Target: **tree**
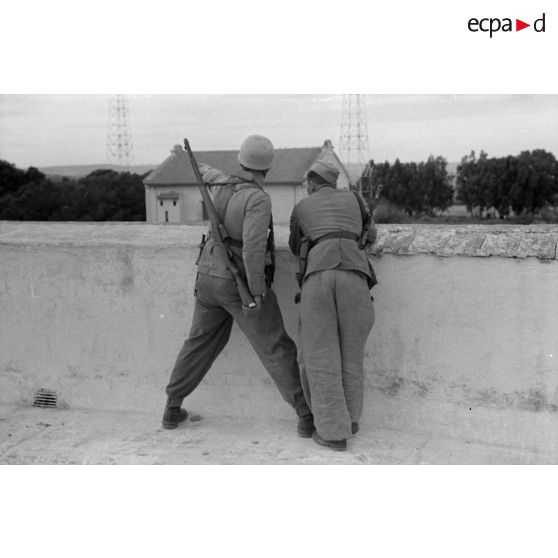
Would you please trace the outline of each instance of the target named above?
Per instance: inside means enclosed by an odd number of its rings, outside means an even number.
[[[454,194],[453,189],[448,179],[447,168],[447,161],[441,156],[436,157],[430,156],[427,161],[422,167],[421,172],[420,180],[425,187],[425,197],[424,210],[433,217],[435,210],[444,211],[452,204]]]
[[[33,220],[38,221],[49,220],[53,220],[52,217],[57,210],[60,204],[60,191],[53,183],[47,180],[42,180],[37,183],[33,181],[26,184],[18,191],[17,202],[17,206],[21,214],[25,215],[25,220]]]
[[[478,160],[472,150],[469,156],[462,157],[460,164],[457,169],[457,199],[465,204],[472,217],[476,207],[482,218],[484,212],[490,205],[488,198],[490,178],[489,175],[489,166],[487,154],[481,150]]]
[[[16,191],[27,182],[25,172],[17,168],[12,164],[4,160],[0,160],[0,198],[7,194],[15,194]]]
[[[35,220],[72,220],[105,221],[110,220],[145,221],[145,197],[142,176],[128,172],[118,173],[112,170],[98,170],[77,181],[66,178],[55,184],[34,167],[29,167],[26,172],[5,161],[0,161],[0,219]]]
[[[553,154],[543,150],[523,151],[519,156],[510,156],[499,158],[489,158],[483,151],[476,160],[474,152],[462,158],[461,163],[458,167],[458,199],[464,202],[471,213],[477,208],[481,217],[484,211],[493,208],[497,210],[501,218],[506,218],[512,209],[517,216],[524,213],[535,214],[545,207],[553,204],[558,191],[558,164]]]
[[[436,211],[444,211],[453,201],[453,190],[449,182],[446,168],[447,164],[445,158],[429,156],[427,162],[415,163],[401,163],[397,158],[392,166],[387,162],[376,164],[371,160],[369,164],[371,171],[371,181],[384,186],[383,197],[393,204],[402,208],[410,216],[422,214],[434,215]]]
[[[519,213],[526,212],[534,214],[544,207],[553,203],[554,196],[558,191],[558,171],[557,162],[553,154],[542,150],[520,152],[517,162],[517,176],[512,193],[511,202],[514,212]]]
[[[145,220],[145,195],[142,177],[128,172],[120,173],[110,170],[96,170],[78,181],[79,202],[81,219],[97,221],[110,220],[141,221]]]

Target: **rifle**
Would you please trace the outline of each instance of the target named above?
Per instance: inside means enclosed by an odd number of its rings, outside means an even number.
[[[368,204],[368,216],[364,223],[363,222],[363,227],[359,241],[359,249],[365,249],[368,233],[375,209],[376,209],[383,188],[383,184],[379,184],[374,195],[371,188]]]
[[[184,147],[189,156],[192,167],[197,180],[199,189],[212,226],[212,230],[216,243],[222,250],[226,257],[225,265],[232,275],[244,307],[251,309],[256,308],[256,303],[250,292],[231,251],[226,245],[225,240],[229,236],[224,226],[221,222],[218,216],[213,202],[202,177],[188,140],[184,137]]]

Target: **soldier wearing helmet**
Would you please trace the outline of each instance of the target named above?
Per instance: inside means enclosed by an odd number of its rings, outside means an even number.
[[[291,216],[289,244],[293,253],[300,257],[302,249],[307,256],[305,269],[301,271],[299,360],[304,391],[313,413],[316,431],[312,435],[315,442],[335,450],[346,450],[348,437],[357,433],[363,406],[363,364],[365,344],[374,322],[374,309],[369,290],[375,283],[375,276],[364,250],[360,249],[359,242],[367,212],[366,204],[357,192],[335,189],[339,172],[333,162],[324,158],[315,162],[307,173],[306,180],[309,196],[296,205]],[[368,231],[367,242],[374,242],[377,230],[373,223]]]
[[[233,177],[199,163],[204,182],[213,184],[215,189],[214,202],[217,212],[228,233],[227,244],[241,269],[256,306],[252,311],[244,309],[237,289],[214,240],[210,237],[203,247],[198,262],[198,274],[195,287],[195,307],[190,333],[178,355],[166,389],[167,401],[162,420],[164,429],[174,428],[187,418],[187,411],[181,407],[182,402],[199,384],[228,342],[233,322],[237,323],[249,340],[283,397],[295,410],[299,418],[297,429],[299,436],[311,437],[314,428],[313,419],[302,389],[295,344],[286,332],[275,293],[271,288],[272,274],[265,274],[274,255],[273,229],[270,196],[263,188],[265,177],[273,162],[274,150],[270,140],[260,135],[252,135],[244,140],[237,157],[241,168]]]

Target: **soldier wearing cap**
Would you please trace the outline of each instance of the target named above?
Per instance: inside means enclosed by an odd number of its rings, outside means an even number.
[[[197,387],[228,342],[234,319],[245,334],[285,400],[294,408],[299,418],[297,430],[301,437],[311,437],[314,428],[313,419],[302,389],[295,344],[286,332],[275,294],[266,278],[266,267],[274,250],[270,195],[262,188],[266,175],[272,165],[274,149],[270,139],[254,134],[243,142],[237,157],[241,167],[234,177],[202,164],[198,164],[205,183],[215,184],[217,192],[214,197],[216,210],[230,237],[230,247],[244,273],[249,290],[256,303],[256,308],[249,310],[244,309],[237,289],[214,240],[210,237],[203,247],[199,260],[198,275],[195,286],[195,307],[190,333],[178,355],[166,389],[167,400],[162,423],[164,428],[170,429],[187,419],[187,411],[181,407],[183,400]],[[232,183],[234,187],[231,192],[223,185]],[[225,191],[229,191],[229,197],[219,194]]]
[[[357,432],[363,408],[363,364],[365,343],[374,323],[374,309],[369,290],[375,283],[375,276],[364,250],[360,249],[358,241],[362,232],[365,204],[355,191],[335,189],[339,172],[332,162],[324,158],[315,162],[307,173],[306,179],[308,196],[296,205],[291,215],[289,245],[295,255],[300,256],[303,243],[310,242],[306,268],[302,276],[299,329],[301,350],[299,358],[303,387],[314,416],[315,430],[313,437],[315,442],[335,450],[346,450],[346,439]],[[377,229],[372,222],[367,238],[368,242],[374,242]]]

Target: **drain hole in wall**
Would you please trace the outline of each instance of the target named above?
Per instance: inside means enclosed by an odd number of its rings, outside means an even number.
[[[56,392],[50,390],[44,389],[40,389],[34,394],[34,399],[33,406],[47,408],[56,408],[58,404]]]

